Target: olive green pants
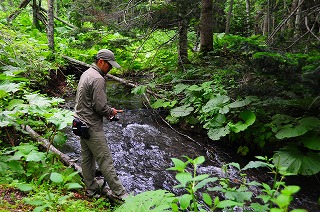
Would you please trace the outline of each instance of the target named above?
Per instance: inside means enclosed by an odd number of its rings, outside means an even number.
[[[81,164],[84,181],[87,190],[95,191],[99,189],[99,184],[95,181],[96,163],[97,163],[103,175],[104,179],[108,184],[110,188],[114,194],[119,195],[124,194],[125,190],[120,180],[117,175],[115,170],[111,152],[107,143],[106,138],[103,131],[97,132],[89,129],[90,139],[85,139],[81,138],[81,148],[82,162]]]

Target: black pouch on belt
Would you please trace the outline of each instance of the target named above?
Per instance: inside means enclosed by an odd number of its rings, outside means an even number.
[[[73,121],[72,126],[72,130],[74,134],[83,138],[87,139],[91,138],[90,137],[87,126],[83,123],[77,118],[76,117]]]

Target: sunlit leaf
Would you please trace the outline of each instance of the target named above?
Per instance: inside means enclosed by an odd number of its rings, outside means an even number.
[[[193,181],[201,181],[209,177],[211,175],[206,174],[203,174],[199,175],[193,178]]]
[[[204,161],[205,163],[205,157],[204,156],[200,156],[196,158],[195,158],[193,162],[194,162],[194,164],[198,165],[203,163]]]
[[[80,189],[83,187],[78,183],[69,183],[65,184],[65,187],[68,187],[66,188],[70,190],[73,189]]]
[[[189,115],[194,109],[193,107],[186,105],[185,105],[171,109],[170,113],[172,117],[183,117]]]
[[[51,102],[53,102],[48,98],[44,97],[38,94],[29,94],[24,96],[26,97],[26,98],[30,105],[32,105],[40,107],[47,107],[51,106]]]
[[[31,144],[22,143],[18,146],[12,148],[15,150],[17,150],[25,155],[28,155],[32,150],[36,150],[37,151],[38,149],[35,145]]]
[[[173,162],[175,166],[167,169],[167,170],[171,170],[182,171],[184,170],[187,164],[181,160],[176,158],[171,158],[171,159]]]
[[[213,140],[219,140],[220,138],[225,136],[230,133],[230,130],[228,126],[224,127],[214,129],[210,129],[207,134],[208,134],[209,138]]]
[[[56,183],[60,183],[63,182],[63,176],[61,174],[54,172],[52,172],[50,176],[50,180]]]
[[[26,161],[33,161],[37,162],[41,161],[45,159],[45,156],[46,154],[42,152],[39,152],[34,150],[30,152],[26,157]]]
[[[300,189],[300,187],[295,185],[291,185],[287,186],[282,190],[281,191],[282,194],[287,195],[289,196],[294,194],[298,192]]]
[[[256,115],[253,112],[249,111],[244,111],[240,113],[240,117],[244,120],[244,122],[240,121],[235,124],[231,123],[232,122],[228,123],[228,125],[233,132],[238,133],[245,130],[254,123],[256,119]]]
[[[201,91],[202,89],[203,88],[197,85],[192,85],[186,89],[190,90],[188,91]]]
[[[182,186],[186,186],[186,184],[192,180],[192,175],[190,173],[186,172],[181,172],[183,173],[177,173],[175,177],[181,184]]]
[[[190,205],[190,201],[192,200],[192,196],[189,194],[185,194],[183,195],[179,198],[179,200],[181,209],[183,210],[187,209]]]
[[[176,201],[176,197],[171,193],[165,190],[157,190],[153,191],[149,191],[143,192],[134,196],[126,198],[126,201],[119,207],[115,209],[115,212],[136,211],[148,211],[161,212],[170,210],[171,212],[171,208],[173,201]],[[176,206],[173,207],[177,208]]]
[[[239,203],[235,201],[229,200],[222,200],[224,201],[220,201],[217,206],[217,208],[223,208],[235,206],[241,206],[245,203]]]
[[[19,89],[20,91],[20,86],[21,86],[20,84],[7,82],[2,82],[4,83],[0,84],[0,90],[2,90],[6,92],[10,92],[14,93],[18,91]]]
[[[209,206],[212,206],[212,199],[209,194],[205,193],[202,193],[203,199],[205,203]]]
[[[24,184],[20,184],[16,185],[19,190],[24,191],[31,191],[33,188],[31,184],[23,183]]]
[[[73,112],[68,110],[58,110],[54,112],[53,116],[50,117],[46,120],[56,125],[58,130],[61,130],[65,128],[71,124],[73,119]]]

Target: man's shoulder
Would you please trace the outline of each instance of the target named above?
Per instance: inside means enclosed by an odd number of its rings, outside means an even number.
[[[90,68],[86,70],[83,74],[90,76],[90,77],[100,79],[98,78],[103,79],[104,79],[98,71],[91,67]]]

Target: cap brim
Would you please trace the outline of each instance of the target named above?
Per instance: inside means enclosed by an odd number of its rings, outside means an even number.
[[[116,68],[120,68],[121,66],[115,61],[108,61],[112,66],[112,67]]]

